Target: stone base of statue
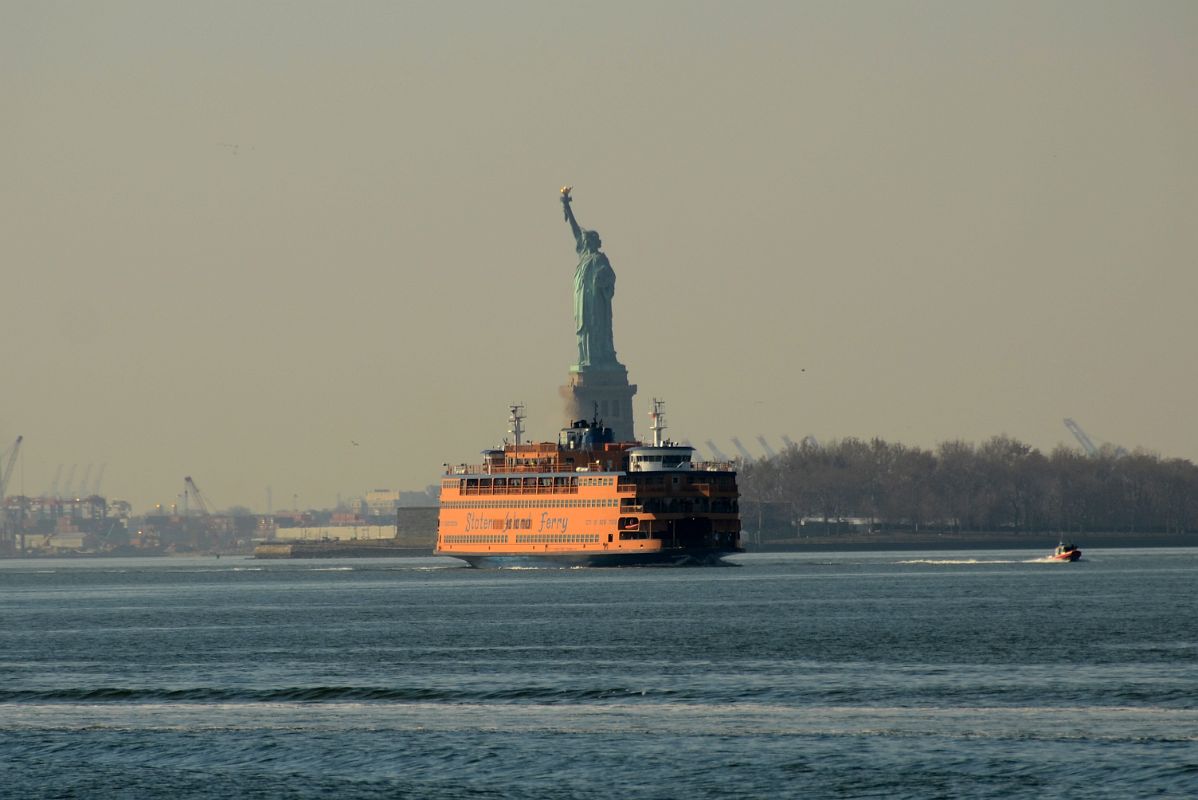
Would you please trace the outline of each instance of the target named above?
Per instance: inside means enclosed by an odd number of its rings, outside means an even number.
[[[634,422],[632,399],[637,390],[637,385],[629,384],[626,367],[619,365],[607,367],[575,366],[571,368],[567,384],[560,387],[559,392],[565,403],[565,425],[581,419],[592,420],[597,415],[604,426],[611,428],[616,441],[634,441]]]

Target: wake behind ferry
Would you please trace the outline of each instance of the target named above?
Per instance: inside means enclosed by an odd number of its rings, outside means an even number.
[[[515,443],[484,452],[482,465],[448,467],[441,481],[439,523],[435,554],[460,558],[475,567],[678,565],[718,564],[728,554],[741,552],[737,478],[731,462],[696,463],[693,447],[664,440],[663,403],[653,400],[653,444],[613,441],[612,431],[597,420],[578,420],[560,431],[558,442],[522,444],[523,406],[512,405],[510,421]]]

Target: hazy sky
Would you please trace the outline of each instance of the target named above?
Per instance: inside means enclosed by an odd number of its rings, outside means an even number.
[[[553,438],[563,415],[558,390],[574,357],[571,282],[576,259],[557,190],[572,183],[579,222],[599,231],[616,272],[615,347],[637,385],[638,431],[647,435],[649,399],[666,399],[671,435],[731,450],[732,435],[760,453],[754,439],[876,437],[926,447],[1006,433],[1047,451],[1073,440],[1060,421],[1073,416],[1095,439],[1198,461],[1198,276],[1198,3],[1182,2],[437,2],[16,2],[0,1],[0,214],[4,264],[0,286],[0,449],[24,434],[23,463],[9,491],[45,492],[58,466],[107,464],[102,492],[145,508],[174,500],[191,474],[212,505],[265,508],[268,485],[276,508],[322,506],[376,487],[418,489],[437,481],[443,462],[469,461],[505,436],[508,402],[525,402],[531,438]]]

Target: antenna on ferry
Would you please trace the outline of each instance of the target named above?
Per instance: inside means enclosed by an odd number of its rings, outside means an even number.
[[[513,404],[510,406],[509,431],[514,437],[515,445],[517,449],[520,445],[523,432],[524,408],[523,404]]]
[[[653,433],[653,446],[658,447],[663,445],[662,433],[666,428],[664,421],[664,401],[654,398],[652,401],[653,407],[650,416],[652,420],[651,430]]]

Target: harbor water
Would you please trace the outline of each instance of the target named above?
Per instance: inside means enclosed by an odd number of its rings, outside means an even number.
[[[1198,797],[1198,549],[1090,550],[1076,563],[1049,563],[1032,551],[749,554],[728,568],[479,571],[437,558],[262,562],[244,558],[0,560],[0,796],[18,798],[490,798],[1063,797]]]

